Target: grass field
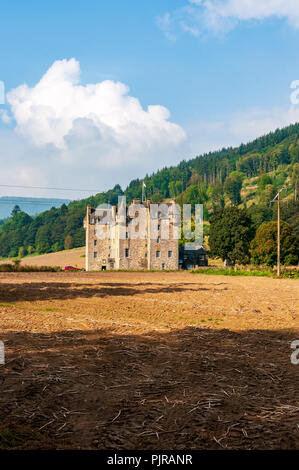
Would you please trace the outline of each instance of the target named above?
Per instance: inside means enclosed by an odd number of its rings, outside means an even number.
[[[85,268],[85,259],[83,256],[85,253],[85,247],[78,248],[40,255],[28,256],[21,259],[21,264],[31,266],[58,266],[62,267],[68,265],[76,266],[79,268]],[[8,259],[0,259],[0,264],[4,264],[11,261]]]
[[[185,272],[169,273],[107,273],[63,272],[59,273],[0,273],[0,339],[5,343],[6,363],[0,367],[1,388],[0,401],[0,448],[85,449],[299,449],[298,412],[299,367],[291,364],[291,342],[299,338],[299,284],[298,280],[195,274]]]

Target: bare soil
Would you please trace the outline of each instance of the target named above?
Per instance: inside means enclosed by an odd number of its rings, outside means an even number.
[[[299,449],[299,366],[290,364],[291,342],[299,338],[299,280],[219,276],[185,273],[64,273],[0,273],[0,339],[5,343],[6,363],[0,367],[0,448],[33,449]]]

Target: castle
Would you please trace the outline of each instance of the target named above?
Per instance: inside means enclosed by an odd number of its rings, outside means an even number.
[[[104,205],[94,209],[88,206],[84,223],[84,227],[86,231],[86,271],[111,270],[177,270],[179,266],[178,231],[180,231],[180,224],[173,209],[175,205],[174,200],[166,204],[156,205],[150,204],[149,200],[141,204],[140,199],[134,199],[128,209],[125,204],[117,206]],[[154,205],[157,210],[152,210]]]

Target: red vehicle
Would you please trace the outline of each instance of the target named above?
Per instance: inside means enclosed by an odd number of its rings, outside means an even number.
[[[80,270],[76,267],[70,266],[66,266],[62,269],[65,271],[77,271]]]

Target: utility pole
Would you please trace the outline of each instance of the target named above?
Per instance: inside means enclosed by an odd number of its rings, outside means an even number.
[[[279,278],[280,274],[280,192],[278,192],[278,206],[277,225],[277,275]]]
[[[146,202],[145,201],[145,196],[146,198],[145,193],[146,183],[145,185],[144,181],[142,181],[142,203]]]
[[[278,192],[274,199],[272,200],[270,204],[273,202],[273,204],[277,198],[278,205],[277,210],[277,276],[279,277],[281,272],[280,265],[280,201],[281,203],[280,193],[284,190],[286,190],[286,188],[281,188]]]

